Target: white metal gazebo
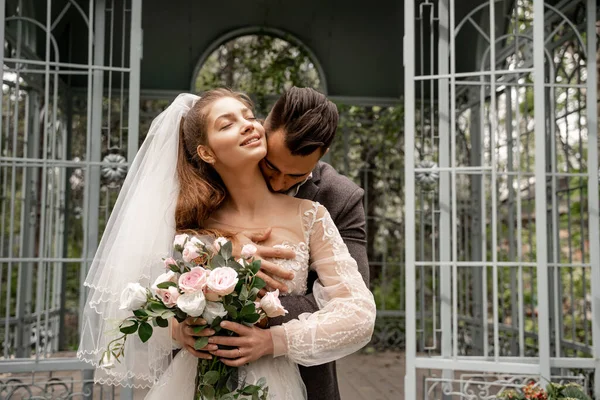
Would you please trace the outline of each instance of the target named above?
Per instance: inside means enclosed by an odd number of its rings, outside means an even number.
[[[199,73],[213,52],[243,35],[268,35],[289,42],[309,59],[323,91],[340,105],[343,124],[330,162],[364,186],[371,285],[378,303],[378,323],[372,346],[406,352],[405,399],[494,399],[499,392],[531,380],[575,381],[600,394],[600,236],[598,172],[598,6],[596,0],[431,0],[363,2],[359,1],[309,0],[299,3],[264,1],[215,2],[140,0],[2,0],[0,10],[3,76],[0,122],[0,340],[0,397],[132,397],[132,390],[115,391],[92,384],[93,370],[73,357],[79,334],[79,315],[86,294],[81,286],[122,182],[150,121],[178,92],[193,91]],[[384,131],[385,142],[371,142]]]

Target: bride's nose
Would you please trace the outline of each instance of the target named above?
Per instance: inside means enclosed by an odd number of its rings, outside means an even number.
[[[247,120],[246,120],[244,125],[243,126],[242,130],[242,134],[252,133],[254,129],[254,126],[252,122]]]

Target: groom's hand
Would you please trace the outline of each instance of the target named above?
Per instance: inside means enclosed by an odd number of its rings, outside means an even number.
[[[265,258],[276,259],[294,259],[296,255],[292,249],[276,248],[259,244],[269,239],[272,230],[269,227],[266,231],[257,233],[255,232],[241,232],[236,235],[236,241],[242,245],[251,242],[256,243],[257,251],[255,258],[261,260],[261,269],[256,275],[265,281],[268,290],[274,290],[278,289],[282,292],[288,292],[288,286],[274,278],[276,277],[285,280],[291,280],[294,276],[293,272],[285,269],[273,262],[265,260]],[[261,297],[267,292],[263,289],[260,294]]]

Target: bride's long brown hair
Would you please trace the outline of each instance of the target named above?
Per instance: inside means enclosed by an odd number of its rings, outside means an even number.
[[[180,187],[175,216],[177,232],[201,230],[205,221],[217,210],[227,196],[227,191],[222,180],[214,168],[199,157],[197,150],[198,146],[208,144],[207,136],[208,126],[208,115],[214,102],[222,98],[229,97],[236,99],[253,111],[254,106],[251,100],[244,94],[223,88],[206,91],[190,110],[180,125],[180,133],[177,166],[177,171]]]

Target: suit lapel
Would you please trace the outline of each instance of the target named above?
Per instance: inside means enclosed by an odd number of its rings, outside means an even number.
[[[296,197],[300,198],[314,201],[315,197],[319,190],[319,187],[311,180],[310,180],[301,186],[296,196]]]

